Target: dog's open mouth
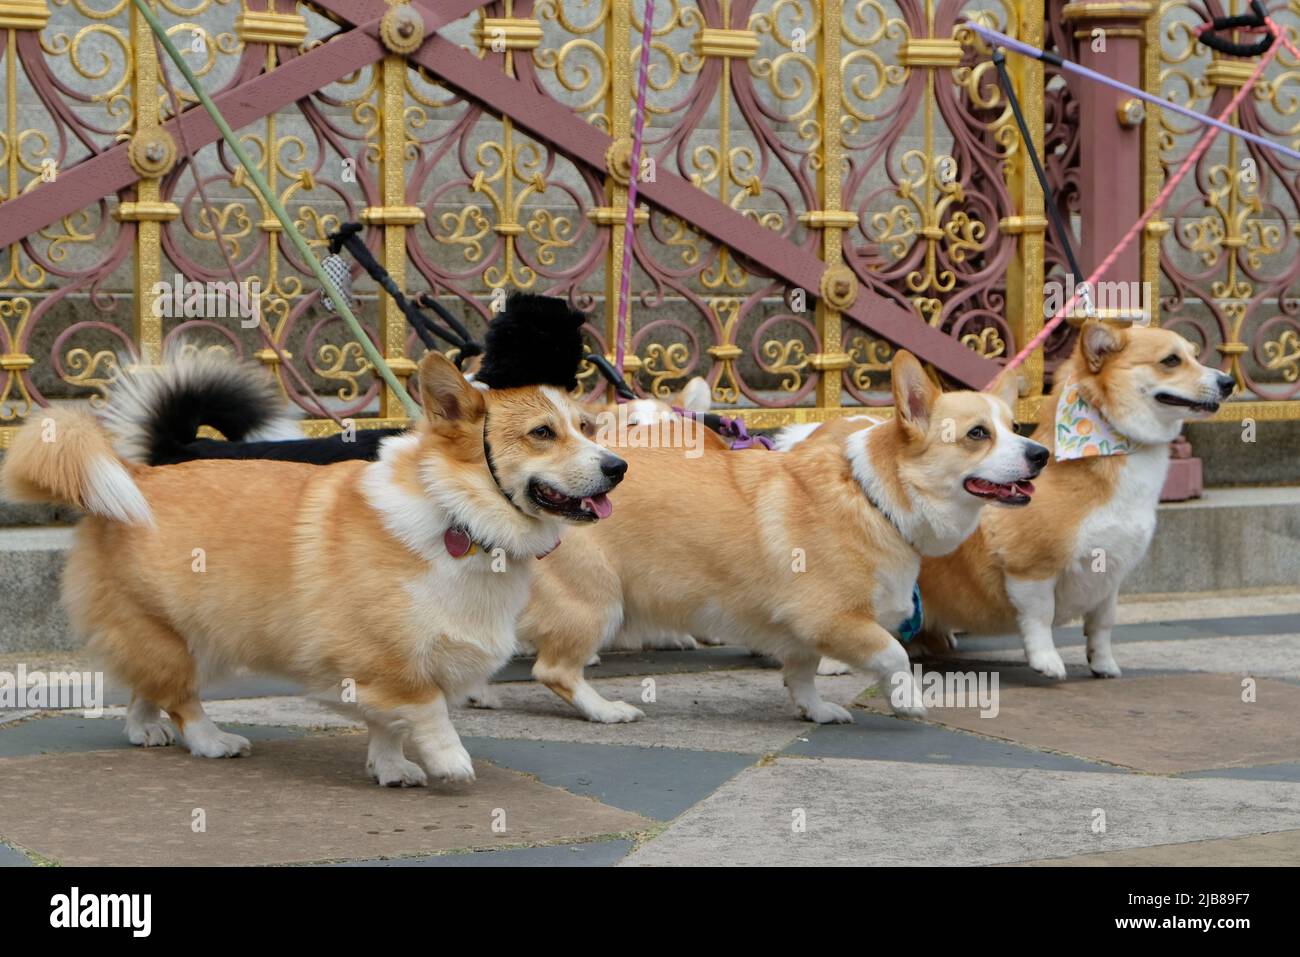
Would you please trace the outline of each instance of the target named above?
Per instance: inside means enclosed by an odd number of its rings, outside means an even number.
[[[989,499],[1005,505],[1020,506],[1029,504],[1035,487],[1031,481],[1025,480],[1003,484],[996,483],[973,476],[964,480],[964,487],[969,493],[978,497]]]
[[[1194,412],[1206,414],[1211,414],[1217,412],[1219,408],[1219,402],[1202,402],[1168,392],[1159,392],[1154,397],[1156,401],[1169,406],[1184,407]]]
[[[595,521],[609,517],[613,511],[613,506],[605,492],[589,496],[580,497],[570,496],[540,481],[533,480],[528,487],[529,499],[542,510],[572,521]]]

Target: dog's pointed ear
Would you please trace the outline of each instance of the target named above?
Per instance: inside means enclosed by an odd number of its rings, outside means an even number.
[[[983,391],[996,397],[1008,405],[1014,413],[1021,389],[1022,378],[1017,369],[1007,370],[1003,369]]]
[[[1122,351],[1126,342],[1123,331],[1104,322],[1090,319],[1082,327],[1079,335],[1080,351],[1090,371],[1095,374],[1100,371],[1108,357]]]
[[[891,380],[897,420],[907,429],[922,435],[927,431],[932,410],[941,393],[939,388],[933,383],[918,360],[911,353],[900,349],[895,355],[891,368]]]
[[[418,382],[421,401],[427,419],[434,424],[450,422],[472,422],[483,416],[485,405],[482,392],[469,383],[450,361],[440,353],[431,350],[421,361],[418,368]]]
[[[712,401],[712,389],[707,380],[699,376],[691,378],[682,390],[680,396],[680,404],[682,408],[697,413],[706,413],[710,410]]]

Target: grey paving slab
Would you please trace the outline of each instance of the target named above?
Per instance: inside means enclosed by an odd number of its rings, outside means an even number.
[[[1016,746],[1008,742],[987,739],[973,734],[957,732],[921,722],[900,720],[891,716],[858,711],[853,725],[826,725],[813,727],[790,743],[783,752],[787,755],[875,760],[904,761],[933,764],[1105,772],[1121,770],[1068,756]]]
[[[1222,768],[1191,772],[1180,776],[1188,778],[1223,778],[1247,780],[1261,780],[1300,783],[1300,763],[1279,763],[1246,767]]]
[[[364,722],[312,699],[295,695],[219,700],[205,700],[204,709],[217,724],[269,725],[313,730],[336,729],[360,729],[365,727]],[[106,716],[122,717],[124,708],[106,709]]]
[[[467,750],[498,765],[534,775],[544,783],[596,799],[605,804],[629,810],[660,821],[670,821],[760,758],[758,754],[736,754],[727,752],[585,744],[560,742],[469,738],[465,739]]]
[[[641,846],[622,863],[629,865],[986,865],[1231,837],[1300,827],[1300,785],[1262,781],[1192,780],[1125,774],[940,766],[917,763],[781,757],[746,770]],[[1094,830],[1104,814],[1104,833]]]
[[[544,686],[533,683],[506,683],[496,688],[504,706],[498,710],[457,709],[452,718],[461,734],[470,736],[672,748],[749,754],[778,751],[812,725],[797,717],[778,673],[773,671],[721,671],[704,674],[674,674],[655,676],[656,703],[642,702],[642,677],[599,679],[592,682],[602,695],[633,702],[647,714],[645,720],[621,724],[598,724],[587,721]],[[847,707],[871,682],[864,675],[817,678],[823,697]]]
[[[0,867],[27,867],[34,866],[32,861],[25,855],[16,849],[4,843],[0,843]]]
[[[1300,633],[1300,613],[1275,614],[1203,618],[1121,624],[1114,627],[1113,640],[1120,645],[1149,641],[1179,641],[1196,638],[1231,636],[1292,634]],[[959,636],[959,649],[976,655],[985,651],[1014,650],[1024,648],[1019,635],[1008,634],[993,636]],[[1054,641],[1059,648],[1085,644],[1080,625],[1054,628]]]
[[[1294,867],[1300,864],[1300,831],[1292,830],[1241,837],[1182,843],[1023,862],[1005,866],[1047,867]]]
[[[498,850],[491,850],[410,858],[342,862],[328,866],[345,867],[426,867],[449,868],[472,867],[607,867],[613,865],[626,856],[634,845],[629,840],[612,840],[574,844]]]
[[[747,649],[736,645],[706,646],[691,650],[658,650],[634,652],[605,651],[600,653],[600,664],[587,668],[587,678],[605,678],[639,675],[727,670],[751,670],[762,667],[773,668],[778,667],[777,663],[757,656]],[[494,677],[494,681],[530,681],[534,657],[526,656],[513,659]]]
[[[1300,675],[1300,633],[1145,641],[1115,641],[1114,655],[1124,672],[1202,672],[1294,678]],[[951,660],[975,660],[1015,663],[1024,662],[1023,648],[1000,650],[976,648],[973,642],[971,650],[961,649]],[[1087,670],[1086,650],[1082,644],[1061,646],[1061,656],[1067,666]]]
[[[934,707],[928,717],[930,722],[1040,750],[1049,750],[1148,772],[1169,774],[1229,767],[1250,767],[1300,760],[1300,696],[1295,685],[1268,678],[1250,678],[1208,673],[1190,673],[1185,675],[1057,682],[1047,687],[1000,681],[997,717],[985,717],[974,707]],[[882,698],[863,698],[861,707],[879,712],[888,708]]]
[[[116,750],[138,750],[125,738],[123,721],[109,718],[98,719],[53,716],[34,719],[0,729],[0,758],[47,754]],[[275,740],[302,736],[304,731],[294,728],[246,726],[229,724],[224,729],[239,733],[253,742]]]
[[[67,865],[105,866],[170,865],[209,866],[307,863],[427,855],[457,850],[538,845],[632,836],[653,826],[647,818],[542,784],[529,777],[477,759],[475,783],[402,789],[377,787],[365,772],[366,736],[342,733],[255,743],[250,756],[232,760],[196,759],[171,747],[0,758],[0,835],[50,860]]]

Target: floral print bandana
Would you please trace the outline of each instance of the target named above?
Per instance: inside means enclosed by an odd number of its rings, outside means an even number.
[[[1127,454],[1136,447],[1134,443],[1111,426],[1098,409],[1089,403],[1072,381],[1066,381],[1057,405],[1055,423],[1055,460],[1060,461],[1089,457]]]

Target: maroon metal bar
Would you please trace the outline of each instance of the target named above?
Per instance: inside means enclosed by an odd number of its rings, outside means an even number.
[[[574,114],[567,106],[534,90],[444,38],[432,35],[410,58],[467,97],[478,101],[571,158],[603,172],[611,137]],[[825,263],[746,217],[673,172],[660,170],[654,183],[639,183],[639,192],[652,203],[692,224],[776,276],[816,297]],[[865,327],[913,353],[963,384],[980,389],[994,377],[999,367],[895,303],[860,285],[855,304],[845,312]],[[359,23],[386,9],[380,0],[312,0],[346,22]],[[413,0],[428,25],[437,13],[429,0]],[[841,343],[824,343],[823,349],[838,350]],[[373,22],[359,28],[367,32],[379,29]]]
[[[388,6],[381,2],[366,4],[368,15],[360,21],[360,28],[339,35],[298,57],[212,98],[231,127],[236,130],[298,100],[384,57],[386,50],[378,40],[379,22]],[[0,249],[10,245],[133,184],[140,178],[128,161],[128,144],[124,142],[60,172],[56,182],[41,185],[0,204]],[[179,118],[191,147],[197,150],[221,138],[219,133],[203,108],[194,106]],[[439,9],[426,8],[421,11],[430,32],[482,6],[482,0],[439,0]],[[179,143],[175,118],[162,126]]]

